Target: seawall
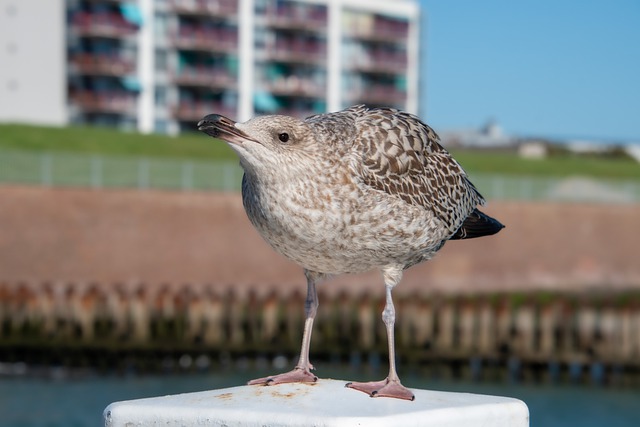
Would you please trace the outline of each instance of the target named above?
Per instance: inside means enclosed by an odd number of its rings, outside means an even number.
[[[274,252],[249,224],[239,194],[155,191],[70,189],[14,186],[0,186],[0,280],[6,283],[53,283],[62,282],[111,284],[180,285],[187,283],[208,284],[218,287],[232,287],[236,290],[277,287],[284,294],[304,288],[304,278],[300,268]],[[640,264],[637,257],[637,240],[640,235],[640,204],[593,204],[493,202],[483,210],[503,221],[507,228],[496,236],[466,241],[449,241],[433,260],[408,270],[396,293],[409,294],[419,291],[443,293],[547,290],[575,292],[597,290],[624,290],[640,288]],[[359,275],[336,277],[322,287],[328,292],[348,291],[359,295],[365,288],[377,295],[384,291],[378,272]]]

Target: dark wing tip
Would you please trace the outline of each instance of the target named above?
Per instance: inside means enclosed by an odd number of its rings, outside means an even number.
[[[476,208],[465,220],[462,225],[454,234],[450,239],[451,240],[467,239],[492,235],[497,233],[505,227],[504,225],[497,220],[485,214],[477,209]]]

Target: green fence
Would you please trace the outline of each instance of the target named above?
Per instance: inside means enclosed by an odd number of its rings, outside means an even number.
[[[240,191],[242,171],[237,161],[207,161],[125,157],[67,153],[48,153],[21,151],[0,151],[0,183],[30,184],[35,185],[103,188],[123,188],[219,191]],[[581,201],[615,203],[640,203],[640,182],[631,180],[596,180],[584,177],[548,178],[483,174],[472,174],[472,181],[487,199],[510,200],[540,200]]]
[[[1,151],[0,156],[0,182],[30,184],[49,186],[87,187],[100,188],[135,188],[146,189],[151,188],[185,190],[240,190],[242,171],[237,162],[225,161],[218,162],[206,161],[188,161],[156,158],[141,158],[63,153],[53,153],[11,152]]]

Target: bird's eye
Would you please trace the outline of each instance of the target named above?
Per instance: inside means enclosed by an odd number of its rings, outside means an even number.
[[[287,133],[280,133],[278,136],[279,140],[284,143],[288,142],[289,140],[289,134]]]

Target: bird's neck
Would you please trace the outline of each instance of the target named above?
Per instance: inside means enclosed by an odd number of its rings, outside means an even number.
[[[342,177],[346,172],[341,166],[324,162],[315,162],[315,163],[288,165],[278,170],[256,170],[256,168],[245,168],[245,174],[243,178],[242,190],[245,207],[260,210],[265,214],[284,205],[298,206],[299,209],[303,209],[309,200],[321,198],[320,193],[334,191],[336,185],[343,188],[346,179]]]
[[[304,187],[310,183],[316,182],[322,179],[329,174],[332,174],[336,166],[319,158],[297,158],[278,164],[257,166],[241,161],[241,165],[245,173],[245,178],[252,187],[259,191],[267,191],[274,190],[279,191],[301,187]]]

